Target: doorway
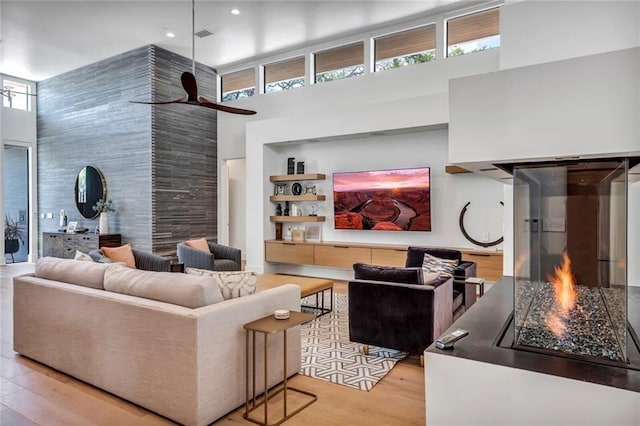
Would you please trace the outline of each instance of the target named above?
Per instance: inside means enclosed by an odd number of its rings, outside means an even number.
[[[246,252],[246,159],[240,159],[226,160],[227,172],[228,192],[228,237],[230,246],[240,249],[242,252],[243,261],[245,260]]]
[[[3,223],[5,230],[5,259],[7,263],[28,261],[30,236],[29,231],[29,178],[30,174],[29,167],[29,148],[11,145],[4,145],[3,160],[3,177],[4,211]]]

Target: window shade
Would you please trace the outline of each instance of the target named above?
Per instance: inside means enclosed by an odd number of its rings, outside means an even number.
[[[448,20],[447,25],[447,42],[449,46],[467,41],[476,40],[500,34],[499,27],[499,8],[495,8],[489,10]]]
[[[379,61],[384,59],[393,58],[404,55],[430,50],[436,48],[436,29],[435,24],[430,25],[409,30],[380,37],[375,40],[375,61]]]
[[[222,93],[230,92],[248,88],[255,87],[255,73],[254,68],[251,68],[243,70],[223,75],[221,78],[221,85]]]
[[[315,53],[315,74],[328,71],[340,69],[356,65],[360,65],[364,63],[364,41]]]
[[[267,84],[297,78],[304,77],[305,73],[305,57],[303,56],[298,57],[276,63],[268,64],[264,66],[265,76],[265,81]]]

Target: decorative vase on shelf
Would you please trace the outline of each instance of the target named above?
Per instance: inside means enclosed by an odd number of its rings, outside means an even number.
[[[99,226],[99,230],[100,234],[104,235],[109,233],[108,224],[109,224],[108,217],[108,213],[106,212],[102,212],[100,213]]]

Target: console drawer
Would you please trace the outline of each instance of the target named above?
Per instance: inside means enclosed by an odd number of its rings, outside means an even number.
[[[300,264],[313,264],[314,260],[314,246],[310,244],[297,243],[293,242],[265,242],[265,257],[266,261],[273,262]]]
[[[336,244],[337,245],[316,245],[315,250],[315,265],[345,268],[351,269],[354,263],[361,262],[371,264],[371,249],[366,247],[354,247]]]
[[[376,265],[389,266],[404,267],[406,263],[407,249],[374,248],[371,248],[371,264]]]

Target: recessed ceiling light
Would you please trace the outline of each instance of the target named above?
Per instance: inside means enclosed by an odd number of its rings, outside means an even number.
[[[167,31],[165,34],[166,36],[170,38],[174,38],[175,37],[175,33],[171,32],[172,31]]]
[[[241,13],[239,9],[235,8],[234,8],[230,10],[230,13],[233,15],[239,15]]]

